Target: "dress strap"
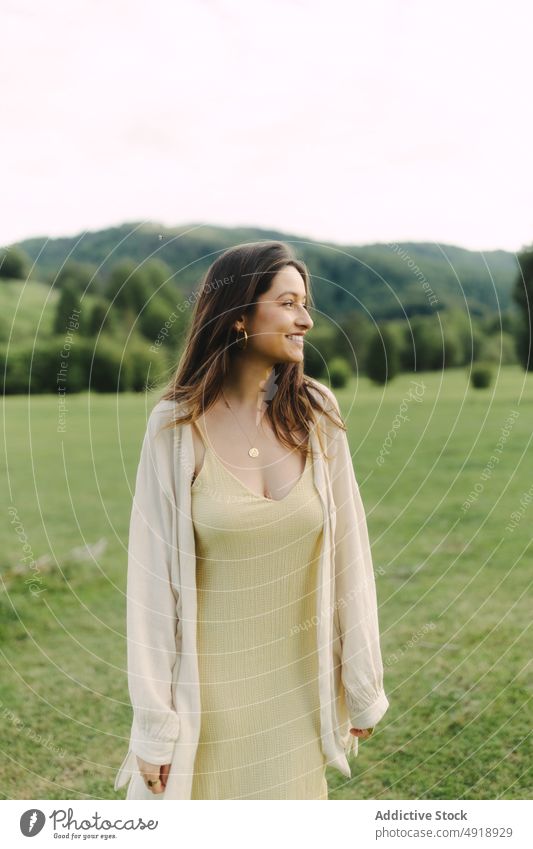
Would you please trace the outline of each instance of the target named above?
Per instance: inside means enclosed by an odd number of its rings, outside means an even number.
[[[199,420],[196,420],[191,423],[196,427],[196,429],[200,435],[201,438],[205,448],[207,449],[207,441],[199,424]]]
[[[199,424],[197,419],[196,421],[191,422],[191,424],[196,430],[200,436],[202,442],[204,446],[204,456],[201,468],[198,474],[194,474],[192,480],[192,484],[197,479],[199,474],[201,474],[204,469],[204,467],[209,460],[211,455],[207,441]]]

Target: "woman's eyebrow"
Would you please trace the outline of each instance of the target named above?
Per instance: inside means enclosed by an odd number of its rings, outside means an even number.
[[[300,297],[307,298],[307,296],[305,295],[301,296],[296,292],[285,292],[281,294],[275,299],[278,299],[286,295],[292,295],[296,297]]]

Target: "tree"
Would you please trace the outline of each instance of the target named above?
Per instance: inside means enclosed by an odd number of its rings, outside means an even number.
[[[453,367],[457,365],[461,362],[463,353],[462,346],[458,331],[451,321],[445,320],[446,314],[442,312],[441,334],[436,339],[435,349],[431,357],[430,369],[439,370]]]
[[[143,265],[143,270],[146,276],[147,284],[150,294],[170,304],[175,304],[176,294],[173,290],[172,281],[172,272],[169,266],[164,261],[154,257]]]
[[[93,264],[69,260],[62,267],[56,276],[51,278],[51,282],[57,289],[62,289],[69,285],[81,294],[90,289],[92,291],[99,288],[100,281],[95,276],[96,272],[96,268]]]
[[[132,365],[130,359],[126,356],[122,345],[103,333],[99,338],[98,343],[90,347],[80,346],[86,359],[84,366],[89,375],[88,382],[89,391],[108,392],[119,392],[131,390],[132,381]]]
[[[117,322],[116,317],[108,301],[103,298],[99,298],[93,305],[89,317],[85,331],[85,335],[89,337],[95,337],[100,333],[105,331],[112,334],[117,328]]]
[[[147,344],[134,338],[129,341],[125,354],[125,358],[130,369],[130,388],[134,391],[151,391],[165,385],[169,378],[169,370],[161,351],[152,352]]]
[[[330,381],[332,388],[343,388],[348,382],[352,373],[350,367],[344,358],[340,357],[334,357],[329,364],[328,370]]]
[[[337,344],[338,340],[338,335],[333,325],[323,322],[317,321],[314,328],[308,335],[304,344],[304,369],[306,374],[311,377],[318,379],[327,372],[327,363],[338,354]]]
[[[367,350],[366,371],[371,380],[380,384],[384,384],[395,377],[400,368],[398,344],[395,337],[389,328],[385,325],[381,324],[377,328],[371,338]]]
[[[518,255],[518,259],[520,270],[515,283],[512,296],[520,311],[521,319],[515,337],[517,354],[521,364],[526,371],[533,370],[532,346],[533,302],[533,244]]]
[[[78,330],[80,324],[81,304],[79,296],[76,290],[68,283],[61,292],[56,309],[53,332],[59,335],[72,331]]]
[[[137,326],[143,336],[153,344],[170,346],[175,348],[184,334],[184,320],[183,315],[170,309],[167,301],[156,296],[151,298],[140,314]]]
[[[340,327],[337,333],[336,344],[337,354],[345,359],[353,372],[358,371],[365,360],[367,348],[372,331],[372,325],[368,317],[360,311],[353,310],[340,320]]]
[[[137,316],[149,297],[149,280],[144,270],[131,260],[123,260],[115,265],[112,270],[106,288],[106,295],[111,302],[113,306],[124,312],[131,311]]]
[[[28,275],[30,266],[30,262],[29,258],[25,252],[19,248],[14,246],[6,248],[0,249],[0,278],[9,279],[26,279]]]
[[[442,340],[432,330],[429,319],[418,316],[405,324],[404,333],[404,344],[402,348],[401,361],[403,368],[407,371],[421,372],[431,370],[442,347]]]
[[[470,377],[470,383],[475,388],[485,388],[489,387],[492,380],[492,371],[489,364],[478,362],[472,366]]]
[[[325,374],[326,368],[323,356],[317,348],[307,343],[304,343],[304,368],[305,374],[316,379],[320,379]]]

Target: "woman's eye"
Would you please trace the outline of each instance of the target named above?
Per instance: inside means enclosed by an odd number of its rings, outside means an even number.
[[[289,302],[284,302],[283,306],[284,305],[293,305],[294,303],[294,301],[287,301]],[[308,305],[306,304],[302,304],[307,311],[308,309]]]

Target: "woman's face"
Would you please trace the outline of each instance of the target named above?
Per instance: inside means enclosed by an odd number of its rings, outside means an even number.
[[[245,327],[248,337],[247,352],[257,353],[273,364],[280,362],[298,362],[303,360],[303,338],[314,324],[306,308],[307,299],[304,281],[298,270],[293,265],[287,265],[273,277],[271,288],[258,298],[255,314],[245,318]]]

